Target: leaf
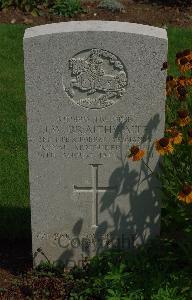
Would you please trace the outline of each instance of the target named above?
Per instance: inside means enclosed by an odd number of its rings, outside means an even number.
[[[25,4],[24,7],[25,11],[28,12],[32,9],[31,8],[30,4]]]
[[[40,15],[39,12],[40,11],[36,8],[34,8],[31,13],[32,16],[36,17]]]

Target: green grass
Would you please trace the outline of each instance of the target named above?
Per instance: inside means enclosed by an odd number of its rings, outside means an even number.
[[[1,24],[0,27],[0,105],[0,193],[0,237],[25,237],[30,235],[30,220],[29,197],[29,188],[27,150],[26,115],[25,110],[24,76],[23,61],[23,49],[22,42],[24,31],[27,26],[21,25],[5,25]],[[188,29],[168,28],[169,46],[169,63],[174,66],[175,53],[186,48],[190,48],[192,44],[192,30]],[[177,72],[173,66],[173,74]]]
[[[167,31],[168,31],[168,46],[169,50],[168,55],[168,60],[171,67],[171,74],[174,75],[178,75],[178,71],[175,64],[175,57],[176,53],[185,49],[191,49],[192,47],[192,29],[188,28],[183,28],[169,27]]]
[[[23,67],[23,56],[22,41],[25,27],[21,25],[0,25],[0,84],[0,171],[0,237],[4,238],[23,237],[30,233],[30,221],[29,198],[28,170],[27,153],[26,115],[25,110],[24,72]]]

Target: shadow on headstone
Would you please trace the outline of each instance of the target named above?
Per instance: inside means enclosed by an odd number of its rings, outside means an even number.
[[[77,249],[84,254],[85,258],[91,256],[91,248],[93,248],[96,255],[103,251],[112,249],[127,250],[133,249],[135,246],[146,243],[149,239],[154,237],[159,234],[160,218],[160,200],[157,192],[159,184],[155,175],[159,166],[157,162],[156,167],[152,175],[150,170],[147,166],[150,162],[150,157],[152,154],[154,141],[151,140],[153,135],[152,132],[157,129],[160,119],[157,113],[148,123],[145,129],[142,140],[143,144],[145,141],[145,148],[148,152],[148,154],[144,159],[144,161],[136,162],[134,164],[140,164],[139,172],[135,170],[130,170],[128,157],[123,157],[123,149],[120,148],[119,158],[120,166],[113,171],[110,177],[108,186],[115,186],[116,190],[112,192],[110,190],[105,192],[101,198],[99,213],[107,212],[110,217],[110,223],[106,220],[98,224],[93,239],[81,238],[81,231],[84,220],[81,218],[74,224],[73,229],[74,236],[78,241]],[[73,259],[75,247],[71,247],[71,249],[66,249],[60,257],[58,261],[66,262],[65,264],[72,267],[74,264],[81,265],[79,261],[75,262]],[[120,208],[121,201],[120,196],[130,195],[127,199],[130,203],[130,210],[122,212]],[[123,142],[123,132],[125,128],[126,122],[123,122],[118,125],[113,136],[116,138],[121,137]],[[140,194],[139,191],[140,187],[144,183],[148,185]]]

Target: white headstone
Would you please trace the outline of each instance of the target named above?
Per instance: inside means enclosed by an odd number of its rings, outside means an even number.
[[[129,249],[159,234],[160,226],[160,207],[155,176],[151,176],[147,164],[153,172],[157,167],[158,157],[154,150],[153,141],[163,136],[164,128],[165,87],[166,71],[161,70],[163,62],[167,60],[167,35],[164,29],[129,23],[94,21],[85,22],[71,22],[40,26],[27,29],[24,38],[26,94],[27,98],[28,145],[30,186],[30,200],[31,204],[34,265],[46,260],[46,256],[50,261],[72,266],[81,263],[82,259],[96,254],[105,249],[114,248]],[[127,158],[128,149],[133,145],[138,145],[149,151],[142,161],[134,162]]]

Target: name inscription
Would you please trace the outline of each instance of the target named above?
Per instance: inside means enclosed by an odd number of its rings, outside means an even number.
[[[88,116],[63,116],[65,117],[60,116],[57,120],[52,123],[46,124],[40,128],[38,140],[39,148],[38,155],[42,158],[55,158],[78,159],[93,158],[97,159],[108,158],[116,158],[120,153],[122,149],[125,145],[129,146],[133,144],[141,145],[146,128],[147,127],[139,124],[134,124],[134,120],[130,116],[124,115],[114,115],[109,117],[95,117],[90,119]]]

